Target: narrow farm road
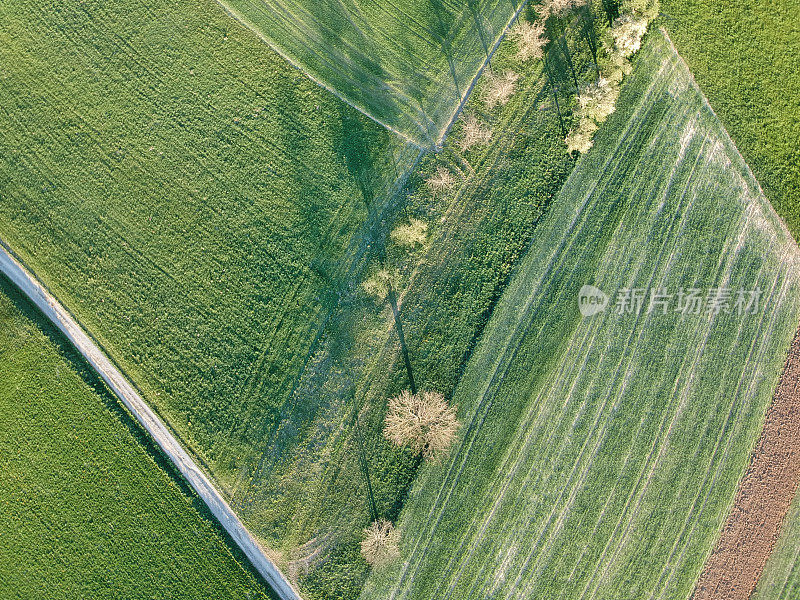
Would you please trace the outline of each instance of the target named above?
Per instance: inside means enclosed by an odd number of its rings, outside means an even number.
[[[84,357],[138,421],[182,474],[255,568],[282,600],[300,600],[300,596],[275,565],[266,555],[258,543],[238,518],[218,491],[172,434],[164,423],[146,403],[110,360],[80,326],[58,302],[11,254],[0,239],[0,271],[16,285],[69,340]]]
[[[442,147],[446,138],[463,111],[470,97],[487,66],[491,66],[491,61],[512,26],[526,7],[529,0],[523,0],[509,20],[507,24],[495,41],[491,49],[486,58],[479,67],[448,122],[442,129],[436,142],[436,147]]]
[[[751,597],[777,541],[790,506],[800,482],[800,330],[792,342],[786,364],[767,415],[761,437],[751,457],[750,464],[737,492],[733,507],[716,546],[706,563],[693,595],[693,600],[746,600]]]

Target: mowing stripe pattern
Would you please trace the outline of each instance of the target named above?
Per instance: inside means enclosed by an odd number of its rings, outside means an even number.
[[[800,315],[800,253],[668,40],[659,32],[650,35],[622,92],[617,111],[598,135],[594,149],[579,162],[542,224],[493,316],[454,396],[464,423],[460,444],[444,464],[428,466],[420,475],[399,524],[403,535],[402,560],[393,568],[374,573],[364,589],[363,599],[687,598],[728,514],[739,480],[758,435]],[[759,310],[752,314],[710,310],[705,300],[699,311],[675,311],[679,289],[701,288],[704,298],[717,290],[761,290]],[[625,290],[663,290],[674,296],[668,308],[648,310],[649,294],[640,309],[618,313]],[[606,310],[585,318],[578,311],[579,289],[593,284],[611,298]]]

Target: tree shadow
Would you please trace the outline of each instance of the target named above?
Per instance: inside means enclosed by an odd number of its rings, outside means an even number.
[[[417,117],[410,117],[418,111],[411,98],[401,96],[388,84],[404,77],[402,73],[393,73],[389,70],[393,65],[384,65],[385,51],[377,41],[378,35],[368,35],[372,30],[366,22],[357,24],[357,17],[343,5],[330,2],[319,2],[314,5],[313,18],[304,21],[304,26],[312,30],[307,36],[313,40],[319,40],[319,48],[315,51],[303,46],[305,57],[318,65],[318,71],[324,79],[333,72],[338,72],[333,87],[380,122],[407,134],[412,138],[425,137],[427,131]],[[416,122],[419,132],[406,132],[409,118]],[[414,88],[406,81],[401,81],[403,89]]]
[[[452,44],[454,36],[456,32],[454,26],[457,16],[446,9],[442,0],[428,0],[431,9],[427,13],[429,17],[428,26],[448,64],[455,92],[456,103],[460,101],[462,95],[461,88],[456,67]]]

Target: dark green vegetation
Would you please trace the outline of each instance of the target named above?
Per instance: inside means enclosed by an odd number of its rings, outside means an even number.
[[[471,358],[453,396],[464,424],[460,443],[447,462],[422,469],[399,521],[402,557],[393,568],[372,572],[363,599],[498,598],[687,598],[724,521],[761,426],[800,314],[797,248],[665,38],[655,32],[635,61],[635,71],[624,87],[616,110],[552,203]],[[659,303],[650,311],[648,293],[640,311],[616,313],[619,291],[666,288],[673,295],[664,314]],[[578,292],[589,283],[610,294],[609,308],[585,318],[578,311]],[[699,287],[704,300],[697,315],[678,312],[678,290]],[[759,287],[763,294],[756,314],[738,314],[733,304],[739,293]],[[708,297],[718,288],[731,289],[728,311],[709,312]]]
[[[239,552],[232,553],[221,528],[137,426],[59,333],[41,324],[41,316],[20,299],[5,280],[0,277],[0,539],[0,597],[26,599],[63,598],[220,598],[269,598],[267,591]]]
[[[22,2],[0,7],[0,131],[0,235],[102,344],[215,479],[254,534],[262,539],[309,598],[357,597],[367,569],[357,550],[360,533],[370,517],[363,470],[371,471],[377,510],[395,518],[414,472],[414,458],[389,446],[381,434],[384,400],[407,385],[388,309],[365,295],[360,284],[383,258],[401,271],[400,302],[413,364],[420,386],[446,392],[453,388],[482,327],[542,213],[572,168],[538,64],[520,70],[519,93],[504,107],[486,111],[477,95],[468,109],[494,129],[493,144],[460,151],[461,125],[441,154],[428,155],[405,187],[403,183],[418,154],[296,72],[211,1],[118,0],[77,4]],[[429,243],[408,253],[387,243],[389,231],[412,215],[429,223]],[[450,191],[433,196],[424,180],[441,165],[457,179]],[[353,425],[359,413],[368,464],[359,464]]]
[[[521,0],[401,0],[390,2],[363,0],[220,0],[223,5],[316,79],[380,121],[427,147],[436,142],[511,18],[519,8]]]
[[[387,444],[381,433],[386,398],[408,386],[390,309],[366,295],[361,284],[382,266],[397,271],[399,312],[417,385],[452,395],[495,305],[547,209],[574,166],[562,139],[571,122],[575,79],[595,73],[584,43],[570,39],[575,69],[554,55],[554,97],[537,60],[521,66],[506,47],[493,59],[492,72],[517,71],[517,92],[506,105],[489,110],[482,101],[487,81],[481,81],[465,112],[492,130],[491,143],[460,148],[467,127],[460,121],[442,151],[424,155],[307,80],[210,0],[93,0],[76,4],[24,0],[0,9],[0,233],[119,363],[215,479],[254,534],[265,542],[308,599],[355,598],[368,574],[357,545],[372,515],[397,519],[415,474],[416,458]],[[453,35],[448,53],[408,39],[408,24],[388,23],[396,4],[358,3],[375,27],[356,54],[310,69],[352,99],[376,102],[398,128],[410,115],[428,144],[486,52],[487,44],[469,47],[472,24],[460,3],[444,3],[426,16],[447,15]],[[706,464],[724,474],[697,543],[704,544],[726,504],[724,495],[745,444],[734,447],[722,467],[710,449]],[[487,43],[514,10],[513,2],[477,2]],[[428,223],[428,241],[411,249],[400,248],[388,233],[413,218]],[[745,441],[757,425],[761,394],[739,407]],[[530,351],[547,366],[570,331],[554,324],[555,342]],[[393,114],[399,94],[379,93],[382,81],[422,96]],[[365,33],[365,22],[329,21],[342,40]],[[354,51],[329,39],[297,61],[311,63],[327,50]],[[563,235],[552,226],[534,240],[535,255]],[[434,194],[426,182],[443,167],[452,183]],[[641,144],[660,123],[656,109],[643,116]],[[493,470],[476,461],[476,494]],[[416,76],[414,69],[448,73],[444,82]],[[472,366],[461,389],[466,391],[484,371]],[[468,412],[474,399],[462,390],[455,399]],[[719,125],[703,112],[702,124],[719,137]],[[411,18],[431,3],[408,1]],[[347,0],[334,8],[353,15],[358,4]],[[372,58],[380,58],[386,69],[368,73]],[[712,403],[707,405],[709,427],[718,426]],[[278,45],[304,41],[285,32]],[[553,99],[558,97],[565,122],[560,124]],[[366,488],[367,473],[373,489],[373,512]],[[634,185],[621,175],[611,186]],[[298,15],[310,2],[291,3]],[[312,27],[297,17],[290,27]],[[571,313],[562,327],[577,327]],[[424,106],[434,96],[442,105]],[[492,549],[480,555],[492,563]]]
[[[295,478],[293,460],[306,450],[295,441],[327,434],[327,397],[317,393],[307,398],[293,394],[350,279],[367,254],[372,233],[392,212],[390,188],[415,159],[417,150],[400,146],[390,134],[309,81],[213,3],[119,0],[73,4],[17,2],[0,6],[0,233],[118,362],[226,492],[236,499],[236,490],[245,488],[265,455],[275,462],[262,475],[278,480]],[[315,469],[300,472],[307,487],[293,497],[257,497],[258,535],[276,550],[290,549],[315,529],[295,513],[318,505],[313,487],[331,461],[312,448],[308,457]]]
[[[709,101],[754,172],[766,195],[786,222],[796,239],[800,239],[800,93],[800,0],[769,0],[758,2],[747,0],[661,0],[663,23]]]
[[[464,153],[457,147],[463,134],[461,124],[441,154],[427,156],[402,193],[404,209],[394,225],[421,218],[430,226],[427,244],[408,253],[389,241],[385,253],[387,263],[400,272],[400,310],[417,387],[447,393],[452,390],[516,262],[523,253],[538,222],[575,162],[566,153],[551,97],[545,87],[540,64],[521,70],[524,79],[519,81],[519,93],[502,109],[486,113],[477,97],[468,109],[477,112],[494,131],[493,144],[474,147]],[[388,305],[361,295],[343,304],[328,344],[314,358],[329,369],[325,377],[307,378],[307,388],[300,388],[305,398],[324,392],[330,397],[344,390],[353,396],[343,427],[347,444],[334,457],[340,469],[316,504],[307,508],[324,516],[329,530],[337,523],[359,523],[346,544],[357,557],[360,529],[369,521],[366,480],[358,468],[358,441],[350,433],[351,410],[360,410],[365,452],[379,517],[397,518],[416,460],[408,452],[395,450],[382,436],[385,400],[409,385]],[[303,480],[253,480],[253,499],[280,493],[302,494]],[[447,168],[456,179],[452,189],[433,195],[425,182],[439,167]],[[341,564],[320,564],[320,575],[333,578],[345,568]],[[398,455],[404,458],[402,471],[393,466]],[[329,413],[329,426],[343,418]],[[342,501],[345,491],[355,492],[349,502]]]

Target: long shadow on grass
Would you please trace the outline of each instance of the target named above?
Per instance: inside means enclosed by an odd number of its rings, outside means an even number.
[[[334,445],[337,438],[351,435],[355,429],[347,427],[342,431],[327,431],[312,435],[319,427],[323,414],[334,413],[324,421],[340,419],[352,423],[352,390],[357,382],[359,350],[356,346],[356,332],[369,299],[365,299],[359,289],[366,267],[384,255],[388,225],[402,208],[402,194],[397,194],[397,184],[407,175],[391,165],[396,142],[389,133],[347,106],[341,105],[334,140],[335,147],[350,177],[355,181],[360,198],[352,200],[363,206],[363,218],[346,251],[342,252],[343,260],[329,260],[322,251],[310,266],[322,285],[319,300],[325,310],[316,337],[305,358],[301,369],[295,374],[291,390],[285,397],[277,420],[264,423],[263,443],[256,453],[259,457],[251,476],[242,480],[232,504],[247,521],[260,519],[259,500],[287,491],[274,488],[277,482],[271,475],[287,465],[306,459],[304,441],[315,440],[322,445]],[[318,515],[296,514],[303,507],[293,506],[291,501],[284,503],[285,510],[293,515],[292,519],[279,523],[275,520],[253,526],[268,539],[280,527],[284,536],[295,534],[302,538],[307,530],[319,530]],[[342,468],[340,454],[325,462],[325,470],[336,471]],[[343,494],[337,490],[327,487],[320,502]],[[307,207],[308,220],[315,218],[313,208]],[[336,514],[336,505],[321,513]],[[347,501],[352,502],[352,488],[348,488]],[[314,239],[314,243],[324,244],[323,239]]]

